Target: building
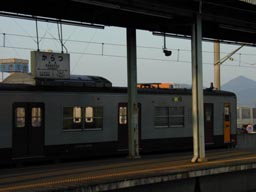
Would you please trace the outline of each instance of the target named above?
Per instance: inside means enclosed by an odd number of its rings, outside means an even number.
[[[17,72],[28,73],[28,65],[29,61],[28,60],[13,58],[9,58],[7,59],[0,59],[0,72],[5,72],[10,73]]]

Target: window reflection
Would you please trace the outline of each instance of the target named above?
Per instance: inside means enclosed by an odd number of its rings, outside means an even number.
[[[90,106],[84,107],[74,106],[76,107],[64,107],[63,112],[63,129],[67,129],[65,130],[72,129],[98,129],[103,127],[103,107],[94,107]]]
[[[119,107],[119,124],[127,124],[127,107]]]
[[[41,114],[42,112],[40,107],[33,107],[32,110],[31,123],[33,127],[41,127],[42,119]]]
[[[93,121],[93,108],[91,107],[86,107],[85,114],[85,119],[86,123],[92,123]]]
[[[179,106],[175,107],[155,107],[155,127],[162,128],[167,128],[174,127],[172,128],[184,127],[184,107],[182,106]]]
[[[25,108],[23,107],[17,107],[15,111],[16,115],[16,119],[15,121],[16,127],[25,127]]]
[[[81,116],[82,118],[81,111],[81,107],[74,107],[73,110],[73,122],[76,123],[81,123]]]

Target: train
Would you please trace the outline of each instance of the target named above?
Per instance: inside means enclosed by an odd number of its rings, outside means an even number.
[[[113,87],[111,83],[104,78],[89,76],[85,77],[77,76],[67,80],[35,80],[36,84],[21,84],[17,82],[7,83],[0,83],[0,162],[6,162],[18,160],[33,159],[78,158],[83,158],[110,155],[123,155],[128,154],[128,96],[126,87]],[[137,100],[139,112],[138,114],[139,146],[140,153],[181,151],[193,149],[192,122],[192,102],[191,89],[184,88],[174,89],[148,88],[138,88]],[[204,120],[205,142],[206,148],[216,148],[227,147],[236,142],[236,95],[231,92],[209,89],[204,89]]]

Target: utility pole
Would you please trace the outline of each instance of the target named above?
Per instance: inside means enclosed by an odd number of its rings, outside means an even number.
[[[218,40],[217,39],[214,43],[214,87],[218,90],[222,89],[221,88],[220,81],[220,44]]]

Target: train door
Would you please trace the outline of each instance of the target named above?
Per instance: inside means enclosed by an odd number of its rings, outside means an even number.
[[[13,146],[13,157],[19,157],[38,156],[43,154],[44,142],[44,104],[40,103],[15,103],[13,106],[13,142],[12,140]]]
[[[214,143],[214,134],[213,123],[214,119],[213,114],[213,104],[211,103],[204,103],[204,122],[205,130],[204,128],[205,132],[205,143],[208,144]]]
[[[231,141],[231,125],[230,110],[230,105],[229,103],[225,103],[224,106],[224,143],[230,143]]]
[[[128,151],[128,107],[127,103],[119,103],[118,106],[118,150],[121,151]],[[138,103],[138,120],[139,136],[139,140],[141,139],[140,135],[141,131],[141,105],[142,104]]]

